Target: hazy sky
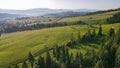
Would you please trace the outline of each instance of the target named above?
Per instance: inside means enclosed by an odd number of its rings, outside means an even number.
[[[34,8],[45,8],[60,9],[104,9],[119,8],[120,6],[120,0],[0,0],[0,8],[7,9],[18,9],[20,10]]]

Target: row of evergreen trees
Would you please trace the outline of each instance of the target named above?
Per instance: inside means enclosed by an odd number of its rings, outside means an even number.
[[[28,65],[28,63],[24,62],[23,61],[22,68],[28,68],[32,67],[30,68],[120,68],[120,56],[119,58],[120,54],[119,50],[120,40],[120,28],[115,34],[115,32],[114,28],[111,28],[106,36],[103,36],[102,27],[101,25],[100,25],[98,33],[97,34],[95,30],[92,31],[92,33],[89,29],[87,33],[87,35],[85,32],[85,36],[81,37],[80,32],[78,32],[78,39],[79,40],[75,41],[73,36],[72,34],[71,41],[66,45],[68,46],[60,46],[62,47],[57,46],[53,49],[51,51],[47,51],[45,57],[40,56],[39,59],[35,60],[35,59],[31,53],[29,53],[28,60],[29,58],[30,67]],[[70,53],[69,48],[69,47],[77,45],[78,43],[80,44],[82,42],[96,41],[97,39],[99,42],[98,37],[100,38],[103,37],[105,38],[101,40],[105,42],[102,42],[100,47],[98,51],[96,51],[93,49],[88,49],[85,54],[80,53],[82,52],[74,53]],[[15,66],[14,64],[14,68],[18,68],[20,67],[16,64]]]
[[[82,24],[82,25],[86,24],[82,21],[77,21],[79,22],[67,23],[68,22],[56,23],[58,22],[43,24],[45,23],[37,24],[29,25],[25,24],[21,25],[20,24],[16,25],[3,23],[0,23],[1,25],[0,26],[1,30],[0,28],[0,33],[8,33],[20,31],[33,30],[45,28],[49,28],[54,27],[63,26],[76,25]]]
[[[67,43],[67,46],[73,47],[71,46],[75,47],[73,46],[76,45],[80,43],[100,43],[104,41],[105,39],[103,32],[102,26],[101,23],[98,29],[98,31],[97,33],[95,29],[91,30],[88,30],[82,37],[79,31],[78,34],[77,38],[79,39],[75,40],[73,33],[71,36],[70,42]]]
[[[113,17],[107,18],[107,22],[111,24],[120,22],[120,12],[117,13],[112,16]]]

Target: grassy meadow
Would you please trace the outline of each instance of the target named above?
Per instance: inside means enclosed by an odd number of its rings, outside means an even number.
[[[84,16],[74,17],[64,18],[58,21],[61,22],[68,22],[66,23],[70,22],[69,23],[75,22],[82,21],[88,24],[95,23],[106,23],[106,19],[110,17],[115,14],[115,13],[120,12],[120,11],[115,11],[111,12],[103,13],[99,14],[95,14]]]
[[[7,34],[2,35],[0,38],[0,67],[4,68],[5,67],[9,65],[10,65],[24,61],[27,57],[29,52],[32,52],[34,55],[35,56],[42,54],[44,51],[45,47],[51,48],[55,46],[56,45],[63,45],[67,43],[70,39],[72,32],[76,38],[77,40],[77,35],[79,30],[81,33],[82,34],[84,34],[87,30],[92,29],[97,29],[98,25],[94,25],[94,28],[92,28],[87,25],[73,25],[73,26],[57,27],[53,28],[49,28],[37,30],[27,31],[19,32]],[[91,46],[88,45],[90,44],[85,44],[87,45],[81,45],[76,48],[71,48],[70,51],[76,53],[74,52],[80,51],[84,52],[87,50],[85,49],[92,48],[96,48],[96,50],[99,46],[96,44],[91,44]],[[107,24],[105,25],[103,25],[103,32],[106,33],[107,33],[110,28],[113,27],[117,30],[120,24],[110,24],[112,25]]]

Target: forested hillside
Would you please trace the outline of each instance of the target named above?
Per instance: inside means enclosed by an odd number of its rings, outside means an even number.
[[[6,20],[6,23],[1,23],[1,33],[7,33],[5,34],[0,34],[0,68],[119,68],[120,66],[120,57],[119,59],[120,52],[119,54],[120,46],[119,48],[120,42],[120,24],[118,20],[119,18],[119,13],[120,11],[116,10],[118,11],[103,12],[105,13],[96,14],[92,14],[84,16],[66,18],[58,19],[59,18],[39,17],[31,17],[19,18],[10,20]],[[111,22],[112,19],[112,24]],[[10,33],[13,32],[15,33]]]

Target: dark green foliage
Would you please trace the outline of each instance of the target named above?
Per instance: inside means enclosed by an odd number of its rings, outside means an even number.
[[[91,35],[92,40],[95,41],[95,38],[97,34],[96,35],[96,30],[94,28]]]
[[[52,60],[49,52],[47,52],[46,57],[46,65],[45,63],[46,68],[49,68],[51,65]]]
[[[14,68],[18,68],[20,67],[16,64],[15,63]]]
[[[10,65],[8,68],[12,68]]]
[[[104,35],[102,33],[102,26],[101,23],[99,27],[98,36]]]
[[[116,40],[115,40],[117,44],[120,44],[120,28],[119,28],[116,35]]]
[[[42,57],[40,56],[38,60],[38,64],[39,68],[45,68],[45,64],[44,57]]]
[[[86,54],[84,56],[82,63],[82,67],[85,68],[90,68],[94,67],[95,63],[95,59],[97,59],[97,58],[96,54],[94,50],[88,50]]]
[[[103,61],[102,60],[98,60],[94,67],[95,68],[104,68],[103,63]]]
[[[116,62],[119,62],[115,59],[117,59],[116,53],[119,46],[117,46],[118,42],[116,40],[118,37],[118,35],[114,36],[116,37],[113,36],[110,38],[108,40],[104,45],[105,46],[101,46],[99,53],[100,51],[99,56],[99,58],[104,61],[101,62],[103,62],[103,66],[106,68],[114,68],[116,66]],[[118,30],[118,32],[119,32],[119,31]],[[118,63],[118,65],[119,65],[119,64]]]
[[[120,68],[120,55],[118,54],[119,52],[120,46],[119,48],[120,42],[119,43],[120,39],[120,29],[118,30],[116,34],[115,35],[115,31],[112,27],[109,31],[107,35],[103,36],[102,32],[102,28],[100,24],[99,32],[98,35],[97,35],[95,30],[88,30],[85,35],[84,34],[81,40],[80,32],[79,31],[77,38],[78,36],[78,40],[75,41],[74,36],[73,38],[73,33],[72,35],[70,40],[72,40],[65,45],[67,46],[57,46],[53,48],[49,51],[47,48],[46,52],[47,52],[45,57],[41,57],[41,55],[37,61],[37,67],[42,68]],[[69,48],[69,47],[73,46],[77,46],[76,43],[74,43],[72,42],[76,41],[74,42],[79,41],[78,44],[85,42],[86,43],[99,41],[98,38],[101,39],[101,37],[103,38],[100,44],[102,44],[99,49],[100,50],[96,51],[93,49],[85,49],[88,51],[84,54],[77,52],[76,54],[70,53]],[[29,62],[31,62],[31,67],[34,67],[34,64],[33,66],[35,60],[33,56],[30,51],[29,56]],[[28,68],[26,62],[25,61],[22,65],[22,68]],[[18,65],[14,65],[14,68],[18,68]],[[105,42],[102,42],[103,41]],[[50,54],[51,53],[53,54]]]
[[[81,40],[81,41],[86,43],[87,41],[87,43],[94,42],[94,43],[98,41],[99,40],[98,37],[100,36],[97,36],[96,31],[94,28],[92,31],[90,30],[87,31],[83,36]]]
[[[78,43],[81,42],[81,35],[79,31],[78,34]]]
[[[114,28],[111,28],[109,31],[109,37],[111,37],[115,35],[115,31]]]
[[[24,61],[22,65],[22,68],[28,68],[28,66],[26,62]]]
[[[61,63],[60,68],[66,68],[65,64],[63,63]]]
[[[30,51],[29,54],[28,59],[31,64],[31,67],[33,68],[33,64],[35,60],[33,55],[32,55]]]
[[[31,53],[30,51],[29,53],[29,57],[28,55],[29,62],[34,62],[35,61],[34,57]]]
[[[80,42],[80,35],[79,33],[79,37],[78,35],[79,39],[78,37],[79,40],[76,41],[74,37],[73,32],[71,35],[70,42],[67,43],[67,46],[72,47],[78,43]]]
[[[71,43],[73,44],[75,41],[74,35],[72,33],[71,35]]]
[[[75,25],[79,25],[80,24],[84,25],[85,23],[81,21],[79,21],[75,23],[74,22],[72,23],[65,23],[67,22],[57,23],[58,22],[54,23],[49,23],[43,24],[45,23],[39,23],[32,25],[25,24],[21,24],[17,25],[4,23],[5,24],[0,25],[1,28],[2,26],[2,29],[0,29],[1,34],[2,33],[8,33],[20,31],[33,30],[45,28],[49,28],[53,27],[64,26]]]
[[[119,12],[115,14],[111,17],[107,19],[107,22],[111,24],[120,22],[120,12]]]

